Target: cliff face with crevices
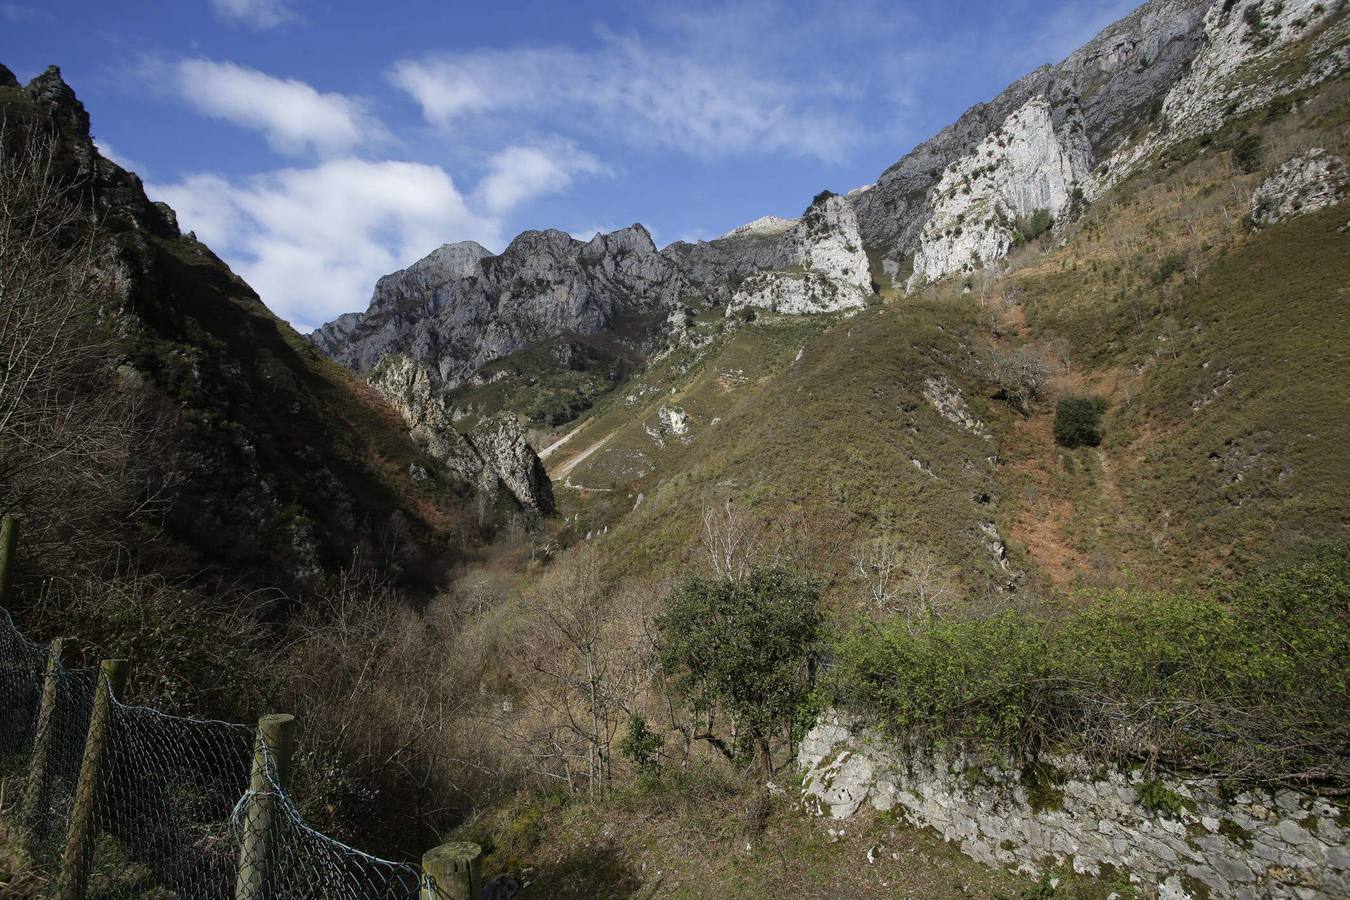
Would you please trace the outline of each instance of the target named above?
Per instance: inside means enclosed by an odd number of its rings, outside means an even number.
[[[409,464],[427,460],[401,430],[389,427],[387,410],[356,381],[266,308],[253,290],[195,236],[181,234],[172,208],[147,198],[139,177],[100,155],[92,139],[88,112],[54,65],[25,85],[0,65],[0,110],[6,154],[48,139],[52,142],[51,175],[56,185],[76,192],[96,228],[97,266],[113,290],[94,315],[102,329],[93,341],[107,353],[117,384],[145,414],[128,427],[146,443],[142,464],[170,474],[164,489],[146,502],[163,517],[155,521],[188,575],[204,578],[217,571],[299,591],[357,556],[370,560],[399,559],[408,574],[428,564],[424,553],[434,528],[419,511],[429,501],[452,518],[461,487],[451,479],[433,479],[415,486],[407,476]],[[129,532],[115,537],[134,547],[139,536]],[[397,549],[384,542],[396,532]]]
[[[930,195],[949,165],[972,153],[983,140],[1034,97],[1046,98],[1052,123],[1059,129],[1069,117],[1081,117],[1085,142],[1095,158],[1111,151],[1120,140],[1150,117],[1153,106],[1176,81],[1204,42],[1203,19],[1210,0],[1153,0],[1109,27],[1057,65],[1045,65],[1017,81],[987,103],[977,104],[951,125],[917,147],[883,173],[872,188],[853,198],[864,240],[869,247],[883,249],[893,271],[919,247],[921,231],[933,213]]]

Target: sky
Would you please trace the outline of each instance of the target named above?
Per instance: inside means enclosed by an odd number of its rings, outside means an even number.
[[[561,228],[582,239],[641,221],[659,244],[710,238],[762,215],[796,216],[822,188],[843,192],[868,183],[917,144],[1034,67],[1059,60],[1138,4],[1138,0],[900,0],[611,2],[403,0],[0,0],[0,58],[23,82],[56,63],[91,113],[94,136],[103,153],[141,176],[151,197],[174,206],[183,230],[192,230],[253,286],[272,309],[303,332],[367,304],[376,278],[410,264],[444,243],[473,239],[497,253],[522,229]]]

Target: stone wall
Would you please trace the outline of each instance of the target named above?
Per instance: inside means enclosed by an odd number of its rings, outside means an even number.
[[[1036,879],[1057,867],[1156,887],[1161,898],[1345,897],[1350,889],[1350,851],[1347,847],[1346,813],[1328,800],[1287,790],[1272,793],[1250,791],[1225,799],[1214,780],[1142,779],[1139,774],[1089,764],[1075,757],[1050,758],[1020,771],[969,756],[905,756],[877,734],[832,717],[820,722],[801,743],[798,760],[804,774],[803,802],[817,814],[847,819],[866,804],[882,811],[896,808],[915,825],[932,827],[974,859],[993,866],[1014,868]]]

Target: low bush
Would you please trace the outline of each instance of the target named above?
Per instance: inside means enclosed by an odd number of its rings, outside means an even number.
[[[1185,255],[1173,253],[1163,257],[1154,271],[1150,275],[1151,282],[1156,286],[1160,286],[1166,283],[1174,275],[1185,270]]]
[[[1249,174],[1258,170],[1262,164],[1264,156],[1263,147],[1263,139],[1261,134],[1248,132],[1239,136],[1233,146],[1232,155],[1233,163],[1241,172]]]
[[[1035,240],[1050,231],[1054,223],[1054,219],[1048,208],[1037,208],[1027,217],[1019,217],[1014,224],[1014,243],[1019,246]]]
[[[1100,421],[1106,407],[1105,401],[1098,397],[1079,398],[1075,397],[1068,397],[1060,400],[1057,405],[1054,426],[1054,435],[1057,444],[1067,448],[1073,448],[1081,446],[1097,446],[1101,443]]]
[[[1342,554],[1234,587],[1222,596],[1111,592],[1091,595],[1079,606],[1044,617],[1012,612],[981,620],[929,620],[914,626],[898,620],[861,623],[838,638],[828,688],[834,701],[871,716],[888,732],[910,746],[954,747],[1032,757],[1042,751],[1075,752],[1103,761],[1143,759],[1169,768],[1201,770],[1238,783],[1350,785],[1350,673],[1350,558]]]

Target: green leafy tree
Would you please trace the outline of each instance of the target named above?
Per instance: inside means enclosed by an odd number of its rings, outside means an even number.
[[[822,618],[818,587],[811,580],[798,577],[780,567],[754,567],[741,579],[689,577],[670,599],[665,613],[658,620],[661,666],[676,688],[689,698],[694,712],[703,719],[702,731],[692,737],[709,741],[731,759],[753,753],[765,774],[773,773],[771,742],[775,735],[790,736],[794,713],[809,691],[809,663],[816,649]],[[730,745],[715,734],[714,725],[719,710],[729,716],[735,736]]]
[[[635,714],[630,717],[626,732],[619,742],[618,749],[624,757],[634,763],[640,774],[647,775],[655,773],[659,765],[657,757],[664,743],[662,736],[651,729],[645,717],[639,714]]]

